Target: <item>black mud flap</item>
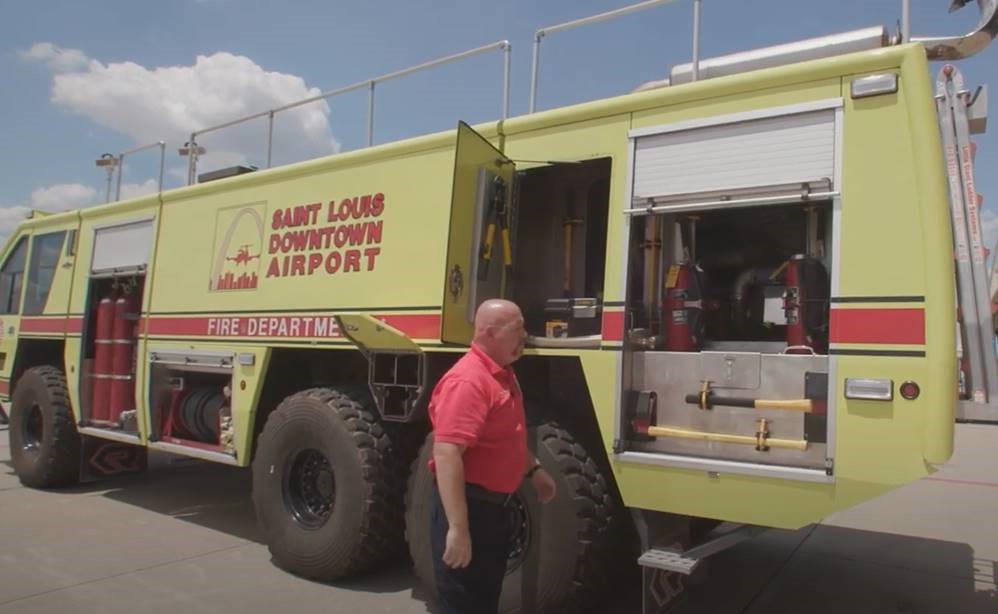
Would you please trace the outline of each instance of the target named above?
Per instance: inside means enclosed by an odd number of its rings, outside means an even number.
[[[147,448],[140,446],[117,442],[94,437],[83,436],[81,448],[81,469],[80,476],[81,482],[90,482],[104,478],[143,472],[147,467]]]
[[[675,609],[683,596],[684,588],[683,577],[677,573],[651,567],[642,567],[642,582],[643,586],[642,605],[642,614],[666,614]]]

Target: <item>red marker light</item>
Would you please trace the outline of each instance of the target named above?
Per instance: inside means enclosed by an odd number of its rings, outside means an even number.
[[[900,385],[899,391],[902,397],[908,400],[913,400],[919,396],[920,392],[919,386],[914,381],[907,381]]]

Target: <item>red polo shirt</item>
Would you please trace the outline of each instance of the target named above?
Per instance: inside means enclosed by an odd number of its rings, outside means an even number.
[[[501,367],[473,344],[471,348],[440,380],[433,391],[428,409],[429,416],[433,426],[435,442],[450,443],[466,446],[463,456],[465,481],[496,492],[510,493],[516,490],[523,476],[527,462],[526,428],[522,394],[512,369]],[[434,460],[430,459],[430,469],[435,472]]]

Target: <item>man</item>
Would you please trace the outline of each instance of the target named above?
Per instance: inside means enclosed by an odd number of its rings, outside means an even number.
[[[441,378],[430,399],[429,414],[434,430],[434,449],[430,467],[436,475],[437,492],[431,514],[431,539],[436,583],[442,614],[483,614],[496,613],[511,543],[509,499],[524,477],[529,477],[542,504],[555,498],[555,482],[528,451],[522,393],[510,365],[521,356],[526,336],[521,310],[513,303],[505,300],[488,300],[476,311],[474,339],[470,350]]]

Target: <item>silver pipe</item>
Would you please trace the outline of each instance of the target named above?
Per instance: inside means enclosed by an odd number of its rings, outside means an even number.
[[[977,29],[962,36],[950,37],[912,37],[911,42],[924,44],[926,51],[929,61],[952,61],[973,56],[988,46],[998,35],[998,0],[976,0],[981,14]],[[966,5],[971,0],[953,0],[950,10],[956,10]]]
[[[799,195],[788,195],[784,196],[754,197],[750,198],[660,205],[630,208],[622,211],[626,214],[638,216],[659,213],[678,213],[686,211],[695,211],[749,206],[767,203],[800,202],[804,199]],[[807,200],[819,200],[837,197],[841,193],[833,191],[810,193]]]
[[[164,141],[159,141],[160,153],[159,177],[158,180],[158,191],[162,192],[163,187],[163,183],[165,160],[165,156],[166,146]]]
[[[544,35],[542,31],[535,32],[533,47],[533,53],[531,75],[531,84],[529,106],[529,113],[533,113],[535,108],[538,80],[538,69],[541,39]]]
[[[243,117],[221,124],[204,128],[193,133],[194,136],[201,135],[243,123],[266,116],[273,111],[268,110]]]
[[[373,145],[374,119],[375,89],[375,82],[371,81],[369,85],[368,117],[367,144],[369,147]]]
[[[638,3],[595,15],[543,28],[537,31],[538,34],[550,34],[562,31],[576,27],[604,21],[673,2],[674,0],[646,0],[648,1]]]
[[[536,106],[536,100],[540,46],[541,39],[546,35],[585,25],[596,23],[619,17],[669,3],[676,0],[648,0],[642,2],[599,14],[539,29],[535,33],[532,67],[531,88],[529,107],[529,112],[534,113]]]
[[[105,203],[111,202],[110,198],[111,190],[112,178],[114,174],[114,167],[110,166],[107,170],[107,177],[106,194]]]
[[[161,160],[165,150],[165,141],[157,141],[157,142],[137,147],[122,152],[118,155],[117,176],[117,183],[115,193],[115,201],[119,201],[120,199],[124,161],[125,156],[156,147],[161,148]],[[160,191],[162,181],[160,179]]]
[[[910,0],[902,0],[902,10],[901,33],[901,42],[906,43],[910,41]]]
[[[508,42],[503,49],[503,90],[502,109],[501,120],[507,120],[509,112],[509,93],[510,77],[511,55],[511,46]]]
[[[447,63],[481,54],[496,49],[509,50],[510,44],[506,39],[490,44],[436,59],[417,65],[322,93],[318,95],[265,111],[242,117],[231,121],[201,129],[191,134],[191,142],[194,142],[197,136],[237,125],[266,116],[272,117],[277,113],[366,87],[373,89],[375,84],[404,76],[423,70]],[[369,146],[372,142],[373,136],[373,98],[369,105]],[[189,163],[188,185],[193,183],[196,170],[196,162],[193,155]],[[268,141],[268,167],[270,166],[271,154],[270,149],[273,133]],[[508,99],[508,85],[503,97]]]
[[[701,61],[698,69],[700,80],[821,58],[884,47],[888,38],[886,29],[881,26],[859,30],[826,36],[705,59]],[[692,63],[687,63],[675,66],[671,69],[669,83],[673,85],[690,82],[692,73]]]
[[[272,165],[272,147],[273,139],[274,119],[275,115],[274,111],[270,111],[268,121],[268,133],[267,156],[267,164],[266,168],[270,168]]]
[[[117,177],[115,193],[115,202],[120,201],[120,197],[122,181],[124,152],[123,154],[119,154],[118,160],[117,171]]]
[[[192,132],[189,143],[188,142],[189,151],[188,185],[193,185],[196,176],[197,156],[197,147],[196,140],[197,132]]]
[[[701,23],[701,4],[702,0],[694,0],[693,33],[692,71],[692,80],[695,81],[699,80],[700,39]]]

